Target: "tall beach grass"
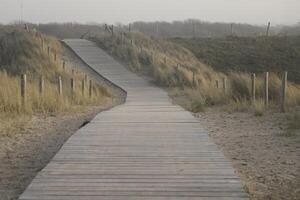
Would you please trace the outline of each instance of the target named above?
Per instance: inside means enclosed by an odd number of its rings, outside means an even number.
[[[17,30],[0,37],[0,111],[1,115],[10,114],[25,114],[46,113],[63,112],[77,110],[85,106],[90,105],[96,106],[112,100],[112,96],[107,87],[93,83],[91,98],[88,93],[89,82],[86,78],[84,73],[74,69],[71,65],[66,64],[64,70],[62,67],[62,54],[63,49],[59,41],[54,38],[35,32],[28,32],[21,30]],[[27,74],[27,100],[24,108],[21,103],[20,74]],[[59,75],[62,79],[63,87],[63,91],[61,97],[58,93],[58,79]],[[43,94],[39,94],[39,79],[44,76],[44,90]],[[75,92],[71,92],[71,77],[75,80],[76,85]],[[85,80],[85,95],[82,94],[82,80]],[[50,53],[48,56],[48,47],[50,47]],[[56,53],[56,60],[53,58]]]
[[[195,112],[206,106],[215,105],[227,105],[241,107],[236,110],[245,110],[240,108],[245,107],[253,108],[247,105],[251,105],[251,74],[240,72],[233,72],[223,73],[213,70],[213,68],[203,63],[198,59],[187,49],[179,45],[163,39],[152,38],[137,32],[122,34],[115,33],[114,37],[109,32],[104,32],[88,37],[95,43],[128,67],[128,68],[136,73],[152,77],[153,81],[160,86],[168,88],[175,88],[185,95],[187,95],[190,102],[189,109]],[[280,74],[270,73],[269,84],[269,91],[270,101],[277,105],[280,101],[281,83]],[[300,86],[288,81],[287,96],[287,105],[290,109],[300,104]],[[261,107],[260,103],[264,95],[263,89],[264,81],[263,74],[257,74],[256,83],[256,90],[257,104],[253,109]],[[226,79],[226,90],[223,90],[223,79]],[[219,87],[216,86],[216,80],[219,84]]]

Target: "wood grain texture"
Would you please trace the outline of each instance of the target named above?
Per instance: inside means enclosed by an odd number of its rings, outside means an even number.
[[[91,123],[79,130],[70,138],[47,166],[39,173],[19,199],[24,200],[139,200],[210,200],[214,199],[231,200],[249,199],[240,182],[231,165],[214,143],[210,139],[198,120],[194,118],[191,114],[180,107],[172,104],[166,92],[156,87],[129,71],[92,43],[85,40],[73,39],[64,41],[92,68],[112,82],[127,91],[127,103],[97,115]]]

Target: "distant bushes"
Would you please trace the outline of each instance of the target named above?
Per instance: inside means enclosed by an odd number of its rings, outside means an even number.
[[[230,71],[243,72],[251,72],[260,73],[267,71],[278,73],[285,71],[291,72],[289,75],[289,80],[300,83],[300,60],[298,59],[300,56],[300,36],[291,36],[287,37],[279,36],[271,36],[269,37],[234,37],[212,38],[198,38],[194,39],[182,38],[174,38],[170,40],[179,44],[180,44],[194,53],[198,59],[211,66],[216,70],[226,73]]]

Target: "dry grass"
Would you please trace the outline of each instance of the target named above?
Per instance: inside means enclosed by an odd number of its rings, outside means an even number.
[[[229,109],[233,110],[242,111],[254,110],[257,115],[261,115],[264,110],[259,99],[263,99],[263,74],[258,75],[256,79],[256,95],[258,100],[255,106],[251,106],[251,79],[250,74],[233,72],[227,74],[223,74],[215,71],[210,67],[202,63],[188,50],[177,44],[161,39],[157,39],[151,38],[140,33],[127,33],[125,39],[118,34],[113,37],[107,33],[101,33],[90,38],[114,57],[127,65],[134,72],[149,76],[160,86],[171,88],[177,88],[175,93],[180,93],[187,96],[188,103],[184,104],[186,108],[194,112],[203,111],[205,106],[216,105],[229,105]],[[277,74],[271,73],[269,77],[269,91],[270,101],[278,104],[280,99],[280,93],[281,81]],[[298,85],[290,83],[287,90],[287,106],[292,107],[300,104],[300,89]],[[223,91],[222,78],[226,78],[227,90]],[[219,88],[216,87],[216,80],[219,80]],[[195,75],[193,80],[193,71]]]
[[[22,31],[15,31],[0,38],[0,102],[1,124],[0,128],[5,128],[5,124],[12,124],[8,121],[18,121],[17,118],[22,121],[23,116],[30,116],[34,114],[51,114],[61,112],[72,112],[82,110],[88,105],[95,106],[100,105],[112,100],[112,96],[107,87],[93,83],[93,94],[91,98],[88,93],[88,82],[85,80],[85,94],[82,96],[82,81],[86,77],[83,73],[76,70],[72,74],[72,67],[67,65],[63,70],[61,57],[62,49],[60,42],[54,38],[36,33],[30,33]],[[25,107],[21,106],[20,76],[23,72],[27,74],[27,99]],[[43,94],[39,94],[38,81],[42,75],[45,81],[45,85]],[[58,95],[58,77],[62,76],[63,88],[63,96]],[[74,78],[76,82],[75,92],[71,92],[71,78]],[[52,46],[50,56],[48,56],[48,46]],[[54,59],[54,51],[57,55],[56,62]],[[42,40],[45,42],[42,47]]]
[[[262,116],[266,110],[266,106],[264,101],[261,99],[260,100],[256,100],[254,107],[254,110],[255,116]]]
[[[300,135],[300,111],[298,110],[299,111],[295,111],[289,116],[288,117],[288,125],[287,129],[286,136],[296,136]]]

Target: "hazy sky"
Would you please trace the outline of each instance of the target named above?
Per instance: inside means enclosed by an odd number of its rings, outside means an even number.
[[[23,1],[23,20],[37,23],[50,22],[96,22],[100,23],[105,22],[110,23],[121,22],[126,23],[134,21],[168,21],[188,19],[188,18],[199,19],[206,21],[231,22],[242,22],[256,24],[265,24],[270,21],[274,24],[292,24],[300,22],[300,0],[4,0],[0,0],[0,23],[8,23],[16,20],[20,20],[21,16],[21,2]]]

